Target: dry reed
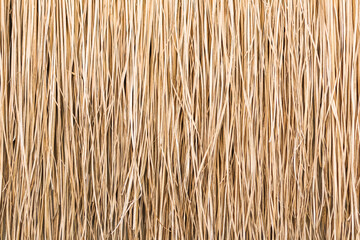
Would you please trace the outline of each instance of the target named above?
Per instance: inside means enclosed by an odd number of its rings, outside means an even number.
[[[0,239],[288,239],[359,239],[360,223],[360,51],[360,1],[354,0],[118,0],[0,0]]]

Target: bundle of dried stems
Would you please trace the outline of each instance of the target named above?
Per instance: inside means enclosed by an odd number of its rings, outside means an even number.
[[[289,239],[360,239],[360,0],[65,0],[0,0],[0,239]]]

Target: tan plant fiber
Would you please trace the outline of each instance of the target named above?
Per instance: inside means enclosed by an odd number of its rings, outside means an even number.
[[[0,239],[360,239],[360,0],[76,0],[0,0]]]

